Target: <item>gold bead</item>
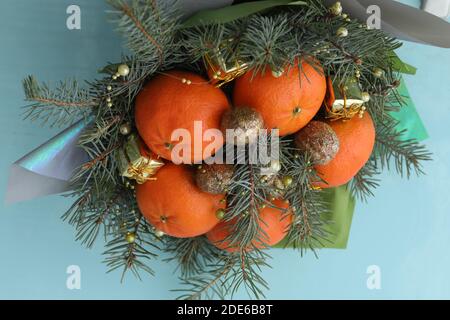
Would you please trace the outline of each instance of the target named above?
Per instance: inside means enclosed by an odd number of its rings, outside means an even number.
[[[330,11],[333,15],[337,16],[341,14],[342,14],[342,10],[343,10],[341,3],[339,1],[334,4],[334,5],[330,7]]]
[[[272,70],[272,76],[276,78],[280,78],[284,73],[284,70],[280,69],[278,70]]]
[[[106,104],[108,105],[107,106],[110,108],[114,105],[112,104],[114,103],[110,102]]]
[[[363,92],[361,95],[362,100],[365,102],[369,102],[371,98],[369,93],[367,92]]]
[[[274,182],[275,187],[279,190],[284,190],[285,188],[285,184],[284,186],[283,181],[278,178],[276,178]]]
[[[342,13],[342,18],[345,19],[349,18],[348,17],[348,14],[344,13],[343,15]]]
[[[293,178],[290,176],[287,176],[283,177],[282,181],[285,187],[289,187],[293,182]]]
[[[131,132],[131,126],[127,123],[125,123],[121,125],[119,129],[121,134],[125,136],[130,134]]]
[[[373,71],[373,75],[378,78],[381,78],[383,76],[384,72],[383,70],[379,68],[375,68]]]
[[[125,64],[121,64],[118,68],[117,74],[120,76],[121,76],[125,77],[129,75],[130,71],[130,70],[129,66]]]
[[[361,110],[366,111],[367,110],[366,106],[362,106],[361,109]]]
[[[225,214],[225,210],[223,209],[218,209],[216,212],[216,217],[220,220],[222,220],[224,218]]]
[[[136,238],[135,234],[131,232],[128,232],[126,235],[126,241],[131,244],[135,242]]]
[[[274,162],[273,160],[270,167],[273,172],[279,172],[281,169],[281,164],[278,160],[274,160]]]
[[[187,85],[191,85],[192,83],[192,81],[191,80],[187,80],[186,83]]]
[[[186,82],[187,84],[187,79],[184,78],[180,81],[185,84]]]
[[[105,88],[109,91],[112,91],[112,87],[113,86],[109,85]]]
[[[107,97],[106,100],[107,102],[111,102],[112,101],[111,97]]]
[[[348,29],[344,27],[340,27],[337,31],[337,33],[336,31],[337,36],[342,37],[347,37],[349,32],[348,33]]]
[[[112,78],[113,80],[117,80],[118,76],[117,78],[117,75],[113,75]]]
[[[163,237],[165,234],[164,232],[160,230],[156,230],[155,232],[155,236],[159,238]]]

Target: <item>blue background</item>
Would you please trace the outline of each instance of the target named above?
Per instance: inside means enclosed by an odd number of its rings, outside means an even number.
[[[347,251],[323,250],[317,260],[311,253],[301,259],[299,253],[289,250],[273,250],[272,270],[263,272],[271,288],[266,297],[276,299],[355,298],[381,299],[450,298],[450,250],[450,199],[448,192],[450,186],[449,91],[450,75],[450,50],[406,43],[399,53],[406,61],[418,67],[417,77],[406,77],[409,89],[431,137],[426,143],[434,155],[434,161],[425,165],[427,176],[404,181],[400,177],[386,173],[374,199],[367,204],[358,204]],[[44,80],[55,81],[71,76],[81,79],[94,77],[96,70],[106,62],[119,60],[122,50],[121,40],[107,21],[105,13],[107,7],[102,0],[80,0],[76,1],[56,0],[2,0],[0,4],[0,133],[1,148],[0,171],[0,198],[5,194],[10,164],[58,132],[21,121],[20,106],[24,105],[21,81],[27,74],[34,74]],[[71,201],[57,196],[53,196],[11,206],[0,205],[0,298],[53,299],[170,299],[177,296],[169,290],[178,287],[174,264],[158,262],[154,264],[158,276],[154,278],[148,277],[141,282],[130,276],[120,285],[120,273],[105,274],[106,267],[101,263],[103,247],[99,244],[94,250],[86,250],[74,241],[74,230],[59,219]],[[82,10],[82,31],[71,31],[66,28],[66,8],[71,4],[78,4]],[[79,265],[82,271],[81,290],[67,290],[66,285],[66,268],[70,265]],[[378,265],[381,270],[381,290],[368,290],[366,270],[369,265]],[[420,1],[402,1],[418,6]],[[237,298],[247,298],[244,293]]]

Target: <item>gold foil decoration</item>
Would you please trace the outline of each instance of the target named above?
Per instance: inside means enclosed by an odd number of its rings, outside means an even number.
[[[211,82],[217,86],[215,87],[220,87],[229,82],[243,75],[248,69],[249,65],[240,59],[237,54],[233,45],[234,39],[228,39],[209,53],[204,56],[204,60]]]
[[[362,117],[366,109],[360,88],[356,79],[351,79],[343,83],[334,84],[330,77],[327,78],[327,95],[325,100],[326,118],[332,121],[342,120],[345,121],[351,120],[356,115]]]
[[[145,147],[137,135],[133,134],[129,136],[127,141],[123,147],[119,149],[117,154],[119,165],[120,174],[124,177],[135,180],[139,184],[143,184],[148,181],[155,180],[154,176],[159,169],[164,166],[164,162],[152,152]]]

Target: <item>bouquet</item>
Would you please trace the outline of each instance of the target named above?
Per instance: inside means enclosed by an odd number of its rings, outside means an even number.
[[[413,67],[401,61],[394,51],[402,45],[396,38],[352,16],[341,3],[319,0],[297,1],[255,1],[199,12],[188,18],[177,1],[109,0],[114,18],[131,51],[117,63],[109,63],[99,71],[102,76],[92,82],[63,81],[55,87],[40,82],[31,76],[23,81],[27,101],[26,118],[54,126],[66,126],[66,130],[16,163],[15,174],[23,168],[30,174],[46,177],[46,182],[30,184],[24,197],[61,192],[74,200],[63,218],[76,228],[78,241],[90,248],[99,238],[106,239],[105,261],[109,271],[122,270],[122,279],[128,271],[139,277],[143,273],[154,274],[150,264],[163,252],[168,261],[176,261],[180,269],[180,298],[229,298],[243,285],[254,299],[263,297],[267,284],[259,272],[269,265],[270,247],[293,248],[301,252],[323,248],[345,248],[355,200],[366,201],[380,182],[376,176],[383,170],[391,170],[405,177],[422,173],[422,162],[430,160],[430,154],[419,141],[426,135],[402,81],[401,73],[414,73]],[[21,180],[12,175],[11,190]]]

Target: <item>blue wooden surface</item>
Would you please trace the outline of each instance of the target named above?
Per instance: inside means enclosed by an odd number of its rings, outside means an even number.
[[[406,81],[431,137],[426,143],[434,154],[434,161],[426,165],[427,176],[404,181],[394,174],[383,174],[383,183],[376,193],[377,198],[366,204],[357,204],[348,250],[322,250],[319,260],[310,254],[302,258],[292,250],[273,250],[272,270],[265,270],[264,274],[271,288],[267,293],[268,298],[280,299],[339,298],[450,298],[450,282],[448,274],[450,267],[450,198],[448,192],[450,185],[450,137],[449,132],[450,112],[450,51],[408,43],[400,51],[400,55],[419,69],[417,77],[406,77]],[[0,119],[2,155],[0,162],[0,196],[4,196],[10,164],[26,152],[52,136],[57,130],[46,129],[20,120],[23,97],[20,82],[27,74],[34,74],[42,79],[52,81],[71,76],[81,79],[95,77],[95,71],[107,61],[116,61],[122,53],[121,41],[107,21],[104,12],[107,8],[101,0],[39,0],[1,0],[0,5]],[[169,290],[177,287],[175,265],[159,262],[155,264],[157,278],[145,278],[142,282],[130,277],[121,285],[117,273],[105,274],[101,245],[88,251],[73,241],[73,229],[60,221],[59,217],[70,204],[69,200],[55,196],[10,206],[1,205],[0,214],[0,298],[63,299],[130,299],[173,298],[177,295]],[[66,8],[71,4],[78,4],[82,10],[82,31],[69,31],[66,27]],[[67,290],[66,285],[66,268],[70,265],[79,265],[82,273],[80,290]],[[369,265],[378,265],[381,271],[381,290],[368,290],[366,270]],[[418,6],[418,1],[402,1]],[[245,298],[246,294],[240,294],[237,298]]]

